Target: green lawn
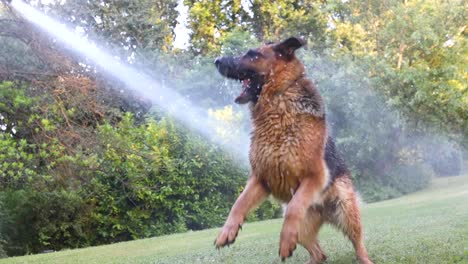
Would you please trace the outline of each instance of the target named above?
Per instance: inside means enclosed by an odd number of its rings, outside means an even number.
[[[363,219],[365,227],[365,239],[371,259],[378,263],[468,263],[468,174],[467,176],[436,179],[429,189],[400,198],[363,206]],[[270,220],[245,225],[234,245],[219,251],[215,250],[213,242],[219,228],[140,240],[104,246],[21,257],[0,260],[0,264],[5,263],[127,263],[281,263],[277,255],[281,220]],[[327,263],[355,263],[354,254],[351,243],[333,228],[326,226],[320,233],[321,244],[328,257]],[[304,263],[308,258],[306,251],[300,247],[287,263]]]

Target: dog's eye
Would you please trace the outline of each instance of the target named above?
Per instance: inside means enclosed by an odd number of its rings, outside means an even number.
[[[261,53],[258,52],[254,50],[249,50],[246,55],[252,59],[259,59],[257,58],[261,57]]]

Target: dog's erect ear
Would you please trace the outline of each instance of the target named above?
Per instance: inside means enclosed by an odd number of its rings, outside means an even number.
[[[305,40],[295,37],[291,37],[277,44],[273,47],[274,51],[278,53],[286,59],[289,59],[293,57],[295,51],[306,44]]]

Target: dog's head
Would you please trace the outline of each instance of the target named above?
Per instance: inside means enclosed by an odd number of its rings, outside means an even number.
[[[215,60],[215,64],[218,70],[223,76],[240,81],[243,89],[241,93],[234,101],[239,104],[244,104],[250,101],[256,103],[261,93],[264,84],[271,82],[282,82],[293,81],[303,74],[304,68],[302,64],[295,56],[295,51],[299,48],[305,45],[304,40],[295,37],[291,37],[279,43],[270,43],[258,48],[249,50],[243,55],[236,57],[220,57]]]

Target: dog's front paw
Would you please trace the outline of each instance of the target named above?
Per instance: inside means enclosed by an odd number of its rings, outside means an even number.
[[[297,231],[293,228],[289,227],[283,227],[283,229],[281,233],[279,254],[280,256],[282,261],[283,261],[287,258],[292,256],[293,252],[296,248],[298,235]]]
[[[218,235],[214,243],[217,249],[221,248],[219,247],[229,246],[229,245],[234,243],[239,231],[239,229],[242,229],[242,225],[239,223],[226,223],[221,231]]]

